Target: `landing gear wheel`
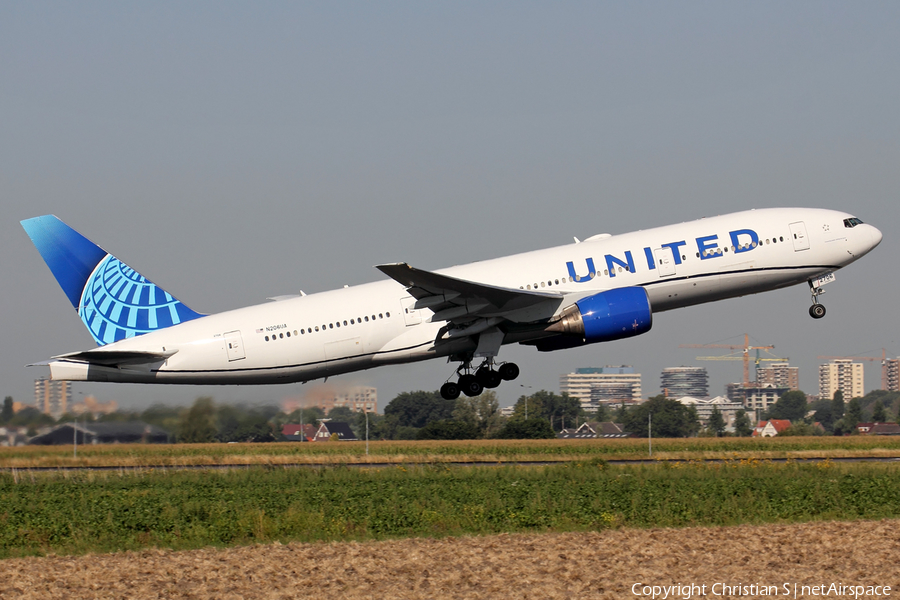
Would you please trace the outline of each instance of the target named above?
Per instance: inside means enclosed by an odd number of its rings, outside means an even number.
[[[456,383],[451,382],[447,382],[442,385],[440,389],[440,393],[443,398],[447,400],[453,400],[457,399],[460,395],[460,386]]]
[[[475,376],[478,382],[485,388],[493,389],[499,386],[502,381],[502,378],[497,371],[494,370],[487,367],[481,367],[476,371]]]
[[[520,372],[519,367],[514,363],[505,363],[499,367],[497,372],[503,380],[509,381],[513,380],[517,378]]]
[[[484,387],[477,379],[474,375],[468,374],[459,377],[459,387],[462,393],[469,397],[479,396],[483,391]]]
[[[810,307],[809,312],[810,316],[815,319],[819,319],[825,316],[826,310],[824,306],[820,304],[814,304]]]

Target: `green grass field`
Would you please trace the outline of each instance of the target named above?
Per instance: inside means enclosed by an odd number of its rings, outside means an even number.
[[[900,466],[889,464],[776,464],[750,459],[717,463],[676,463],[609,467],[600,459],[543,467],[494,467],[450,468],[441,465],[363,469],[336,467],[293,469],[270,467],[217,471],[148,470],[141,472],[51,472],[17,471],[0,474],[0,557],[53,553],[73,554],[159,547],[178,549],[268,542],[354,540],[532,531],[574,531],[621,527],[720,525],[751,523],[890,518],[900,516]]]
[[[73,458],[72,446],[31,446],[0,449],[0,468],[58,467],[77,466],[243,465],[248,464],[271,465],[299,463],[382,463],[468,461],[483,462],[588,460],[593,458],[612,459],[643,459],[648,457],[648,441],[644,439],[599,439],[595,440],[494,440],[410,442],[386,441],[370,442],[367,457],[364,442],[237,444],[109,445],[79,446],[77,458]],[[755,458],[885,456],[900,456],[900,438],[866,436],[824,437],[746,438],[653,439],[653,458],[682,460],[712,458]]]

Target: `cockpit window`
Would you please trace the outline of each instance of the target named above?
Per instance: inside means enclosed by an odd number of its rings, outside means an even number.
[[[861,219],[853,217],[854,218],[844,219],[843,223],[846,228],[852,228],[863,223]]]

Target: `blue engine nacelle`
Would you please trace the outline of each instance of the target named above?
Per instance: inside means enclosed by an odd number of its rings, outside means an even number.
[[[580,300],[562,311],[559,319],[546,328],[546,331],[562,334],[549,339],[539,340],[534,344],[540,351],[546,351],[578,346],[589,343],[609,341],[640,335],[650,330],[652,323],[652,314],[648,295],[643,287],[626,287],[606,291]]]

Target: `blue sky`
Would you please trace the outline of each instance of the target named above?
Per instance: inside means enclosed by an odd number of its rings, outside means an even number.
[[[755,207],[813,206],[846,210],[883,229],[883,245],[826,287],[827,318],[816,323],[806,313],[810,298],[805,286],[658,315],[651,333],[635,339],[540,356],[530,348],[506,347],[500,357],[522,365],[521,380],[498,388],[502,404],[512,403],[525,386],[558,390],[558,375],[578,367],[628,363],[644,374],[644,393],[656,393],[662,367],[695,364],[696,351],[677,349],[678,343],[741,342],[744,331],[801,367],[801,388],[816,393],[816,355],[900,355],[896,306],[900,164],[900,4],[886,2],[452,3],[0,2],[0,236],[3,330],[0,394],[30,401],[33,379],[44,371],[22,365],[93,344],[18,222],[46,212],[57,215],[200,312],[214,312],[264,301],[267,296],[321,290],[383,278],[372,265],[403,260],[427,270],[564,243],[600,232],[618,233]],[[156,402],[187,402],[205,393],[221,401],[275,401],[302,393],[308,386],[233,388],[91,385],[76,389],[137,407]],[[350,375],[341,381],[377,385],[382,406],[400,390],[437,388],[453,371],[445,362],[433,362]],[[714,394],[741,375],[740,363],[708,363]],[[878,365],[866,363],[867,389],[879,384]]]

